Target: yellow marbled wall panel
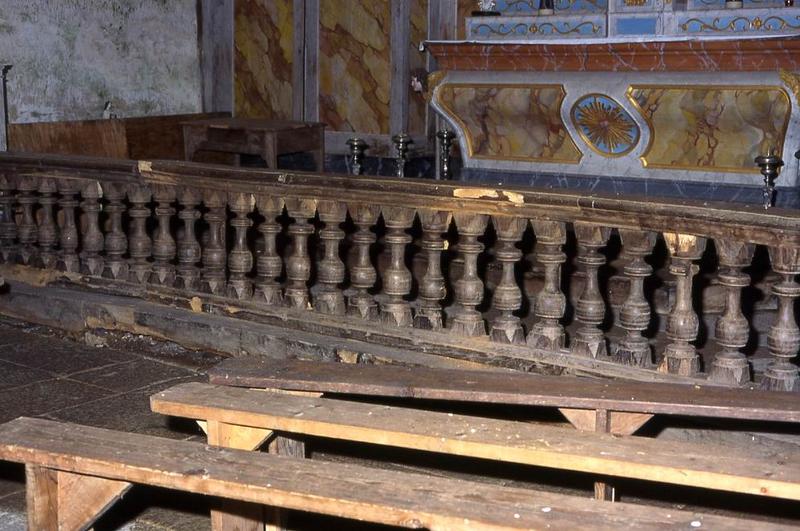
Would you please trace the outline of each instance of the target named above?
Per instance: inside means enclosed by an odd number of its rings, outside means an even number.
[[[324,0],[320,5],[319,54],[319,109],[320,121],[325,122],[329,130],[381,134],[389,133],[389,108],[391,75],[390,54],[390,33],[391,23],[390,0]]]
[[[560,110],[565,94],[562,85],[506,85],[450,84],[444,83],[436,94],[438,102],[451,119],[459,123],[467,138],[469,157],[506,160],[523,160],[547,162],[578,163],[582,156],[561,118]]]
[[[717,170],[747,172],[758,172],[754,158],[773,149],[782,150],[790,113],[791,102],[785,91],[779,87],[652,86],[630,86],[628,93],[629,98],[648,123],[651,131],[650,142],[641,158],[646,167],[697,170]]]
[[[419,52],[418,45],[427,38],[428,13],[428,0],[413,0],[411,4],[410,19],[409,66],[412,75],[417,75],[423,79],[425,78],[426,54]],[[408,133],[421,135],[426,133],[426,115],[427,103],[422,93],[414,92],[409,85],[409,110]]]
[[[246,117],[262,117],[274,119],[292,119],[293,0],[235,0],[235,115]]]

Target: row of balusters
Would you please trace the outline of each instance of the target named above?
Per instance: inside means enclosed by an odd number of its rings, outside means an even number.
[[[560,279],[568,228],[565,222],[535,219],[297,197],[278,197],[187,187],[25,177],[0,179],[0,260],[137,283],[164,286],[301,309],[312,308],[324,314],[353,316],[393,326],[440,330],[467,337],[487,336],[487,324],[478,308],[484,299],[484,284],[478,273],[478,257],[485,249],[480,240],[491,221],[497,240],[494,255],[502,271],[491,300],[493,318],[488,325],[488,336],[495,342],[527,345],[551,351],[566,347],[563,320],[567,303]],[[607,260],[600,250],[608,243],[612,229],[595,224],[574,222],[574,228],[584,283],[573,312],[579,324],[568,345],[573,354],[645,367],[651,365],[651,345],[644,333],[651,323],[651,308],[642,286],[654,270],[645,260],[656,244],[656,232],[619,228],[629,289],[618,315],[618,326],[626,333],[610,353],[601,326],[608,312],[598,284],[598,271]],[[754,244],[717,239],[718,283],[726,289],[726,306],[716,323],[714,336],[719,348],[709,372],[715,381],[736,385],[750,381],[749,365],[742,350],[748,342],[749,325],[741,309],[741,292],[751,281],[743,271],[752,261]],[[663,232],[671,257],[669,269],[675,280],[675,300],[666,323],[667,344],[659,370],[692,377],[699,374],[699,357],[694,345],[700,321],[692,302],[693,279],[707,240],[701,237]],[[797,249],[770,248],[773,269],[782,279],[771,288],[778,301],[777,317],[767,337],[771,360],[762,382],[766,388],[796,390],[799,371],[792,361],[800,346],[800,335],[794,313],[794,301],[799,297]],[[523,258],[518,245],[530,222],[536,237],[536,257],[545,281],[532,304],[536,321],[527,335],[517,314],[524,296],[515,276],[515,264]],[[451,219],[458,231],[458,252],[463,261],[461,275],[452,285],[454,305],[445,324],[443,306],[448,290],[440,263]],[[423,230],[420,247],[426,257],[426,269],[418,284],[418,300],[413,312],[409,300],[413,275],[406,265],[406,247],[413,241],[408,232],[418,215]],[[386,227],[384,239],[390,258],[382,274],[380,296],[370,294],[379,277],[370,255],[380,215]],[[349,215],[357,230],[351,235],[355,259],[349,270],[349,291],[341,289],[348,272],[339,252],[346,233],[340,228]],[[318,284],[311,297],[312,260],[308,245],[317,215],[321,226],[317,234],[322,251],[315,266]],[[279,254],[275,239],[283,229],[278,220],[284,211],[293,219],[286,230],[292,244],[285,261]],[[261,236],[261,249],[254,254],[247,239],[256,211],[264,219],[254,228]],[[195,223],[202,217],[207,227],[199,240]],[[228,224],[232,228],[233,242],[225,241]],[[181,234],[173,236],[176,216]],[[279,282],[285,267],[285,283]]]

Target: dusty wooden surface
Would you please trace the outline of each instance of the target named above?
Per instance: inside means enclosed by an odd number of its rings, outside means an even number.
[[[618,411],[789,422],[800,422],[800,403],[794,393],[769,392],[756,390],[632,382],[604,381],[565,377],[553,377],[523,373],[503,373],[452,369],[417,369],[405,367],[308,362],[296,360],[274,360],[252,357],[226,360],[209,371],[209,380],[212,384],[265,388],[277,388],[308,391],[478,402]]]
[[[354,465],[285,458],[265,454],[207,446],[203,444],[59,423],[46,420],[21,418],[0,427],[0,458],[64,471],[221,497],[411,528],[427,528],[433,530],[500,529],[617,529],[632,527],[667,529],[708,528],[715,529],[787,529],[779,525],[618,503],[612,504],[562,495],[375,469]]]
[[[756,456],[746,457],[726,446],[662,441],[639,437],[621,437],[549,426],[331,399],[265,393],[261,391],[195,383],[179,385],[151,396],[151,406],[154,412],[180,417],[208,420],[285,432],[384,445],[621,477],[800,500],[800,455],[771,454],[765,451]]]

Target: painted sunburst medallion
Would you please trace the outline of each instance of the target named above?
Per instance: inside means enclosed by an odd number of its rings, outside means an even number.
[[[640,136],[639,128],[628,112],[616,101],[610,97],[600,94],[589,94],[578,99],[572,108],[571,115],[572,122],[582,138],[595,152],[607,157],[617,157],[629,153],[638,143]]]

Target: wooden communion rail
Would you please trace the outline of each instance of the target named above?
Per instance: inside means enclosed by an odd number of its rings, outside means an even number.
[[[794,362],[800,342],[793,304],[800,295],[800,214],[787,210],[683,201],[646,200],[527,189],[486,188],[449,183],[241,169],[166,161],[140,162],[39,155],[0,155],[0,258],[1,262],[62,272],[71,282],[95,289],[272,324],[294,330],[508,367],[640,379],[744,386],[752,380],[748,355],[770,356],[759,382],[766,389],[797,390],[798,369]],[[775,317],[757,342],[754,308],[742,306],[742,290],[754,288],[764,296],[758,304]],[[756,286],[747,271],[759,246],[768,252],[772,271]],[[710,279],[717,304],[693,296],[700,281]],[[663,244],[668,252],[668,274],[649,265]],[[716,273],[699,275],[699,262],[715,249]],[[574,234],[576,272],[570,273],[568,250]],[[621,245],[621,255],[610,265],[606,253]],[[622,274],[607,276],[612,264]],[[12,266],[2,270],[13,281]]]

